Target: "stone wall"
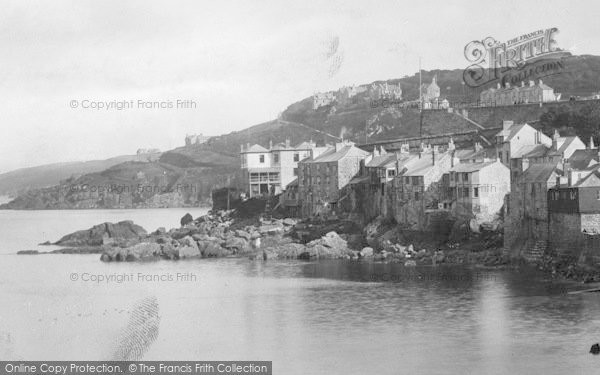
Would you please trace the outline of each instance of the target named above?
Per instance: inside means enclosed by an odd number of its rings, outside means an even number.
[[[551,213],[550,216],[548,249],[549,253],[555,256],[565,258],[576,259],[579,263],[600,264],[600,234],[592,234],[588,231],[595,228],[597,232],[600,224],[600,214],[559,213]]]

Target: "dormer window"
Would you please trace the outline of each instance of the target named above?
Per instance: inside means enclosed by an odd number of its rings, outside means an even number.
[[[261,155],[263,154],[259,155],[259,163],[264,163],[265,161],[265,155]]]

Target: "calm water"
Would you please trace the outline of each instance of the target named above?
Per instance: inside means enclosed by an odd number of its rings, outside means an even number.
[[[273,360],[275,374],[527,374],[541,371],[545,374],[584,374],[599,373],[600,358],[588,354],[589,347],[600,339],[600,294],[564,295],[564,289],[573,285],[557,285],[532,272],[483,271],[461,268],[428,268],[408,269],[395,265],[329,261],[316,263],[251,261],[243,259],[199,260],[181,262],[125,263],[101,263],[96,255],[60,255],[16,256],[13,252],[46,240],[53,241],[68,232],[105,221],[132,219],[150,231],[159,226],[173,227],[187,210],[59,211],[0,212],[0,312],[0,358],[40,360],[110,360],[116,347],[128,337],[129,317],[138,301],[150,298],[157,300],[159,336],[147,349],[144,360]],[[95,282],[88,280],[99,275],[116,277],[110,282]],[[161,281],[145,280],[154,276],[174,279]],[[177,280],[177,273],[188,276],[188,280]]]

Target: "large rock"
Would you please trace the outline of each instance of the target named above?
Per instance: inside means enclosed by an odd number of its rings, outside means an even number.
[[[191,214],[189,213],[187,213],[181,218],[180,223],[182,227],[183,227],[192,222],[193,222],[193,218]]]
[[[234,253],[243,252],[249,251],[250,247],[249,243],[245,239],[237,237],[231,237],[226,240],[224,247],[228,249],[233,251]]]
[[[373,248],[369,247],[366,247],[361,250],[360,255],[363,257],[372,257],[374,252]]]
[[[93,246],[110,245],[124,247],[135,245],[148,235],[145,229],[140,226],[135,224],[131,221],[123,221],[116,223],[105,223],[94,226],[90,229],[78,231],[64,236],[54,245],[75,247],[82,246]]]
[[[347,247],[347,242],[343,239],[335,232],[331,231],[319,239],[313,240],[306,245],[306,250],[298,257],[302,259],[321,258],[344,258],[353,255],[351,250]]]
[[[273,234],[280,233],[284,231],[283,224],[279,223],[275,223],[277,224],[267,224],[261,225],[258,229],[260,233],[264,235],[267,234],[271,235]]]
[[[180,240],[179,241],[180,245],[181,245],[178,249],[178,258],[182,258],[197,257],[201,256],[200,250],[195,240],[191,236],[187,236]]]
[[[115,247],[105,251],[101,256],[101,261],[136,261],[154,259],[161,255],[161,246],[156,243],[140,243],[133,246],[125,248],[121,248]]]
[[[226,249],[221,246],[219,242],[206,240],[204,241],[198,241],[198,245],[203,256],[206,257],[224,257],[232,255],[234,253],[230,250]]]
[[[252,238],[251,234],[246,231],[242,230],[236,230],[235,233],[236,236],[242,238],[247,239],[245,240],[249,240]]]

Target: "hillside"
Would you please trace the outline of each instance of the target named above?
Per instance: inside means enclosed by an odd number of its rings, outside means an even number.
[[[103,160],[97,160],[81,162],[56,163],[20,169],[0,174],[0,195],[8,195],[13,196],[28,190],[43,188],[52,186],[67,178],[88,173],[100,172],[112,166],[129,161],[144,161],[149,157],[155,159],[161,155],[157,153],[155,154],[133,155],[127,155],[119,156]]]
[[[445,110],[425,110],[421,116],[417,107],[409,103],[418,97],[419,76],[415,75],[386,82],[401,84],[404,100],[410,102],[390,107],[372,106],[368,97],[363,93],[346,105],[335,103],[313,110],[312,97],[293,103],[282,113],[279,119],[252,126],[246,129],[211,138],[204,144],[182,147],[165,152],[157,161],[132,161],[94,170],[89,166],[86,172],[95,172],[79,177],[68,178],[72,173],[52,177],[61,183],[52,187],[29,191],[1,208],[27,209],[40,208],[170,207],[203,204],[209,200],[211,188],[229,185],[243,189],[239,164],[240,145],[257,143],[266,146],[289,139],[293,145],[311,139],[319,144],[332,143],[343,137],[362,144],[403,138],[460,132],[480,131],[488,136],[507,119],[518,123],[527,122],[542,129],[549,135],[557,128],[564,134],[577,134],[586,142],[592,135],[600,145],[600,100],[577,101],[498,107],[456,109],[451,113]],[[568,56],[561,61],[565,69],[559,74],[544,78],[544,82],[567,98],[579,95],[588,96],[600,89],[600,56]],[[436,74],[442,95],[453,103],[475,101],[483,87],[473,89],[463,86],[463,69],[451,70],[436,70],[423,72],[423,82],[429,82]],[[102,186],[121,185],[161,186],[161,191],[102,194],[70,190],[70,186],[80,186],[85,184]],[[13,176],[12,185],[6,182],[5,189],[32,188],[36,186],[33,182],[18,184],[19,179]],[[40,167],[39,181],[51,181],[44,168]],[[182,191],[176,187],[188,184],[195,187],[192,191]],[[0,174],[0,193],[3,180]]]

